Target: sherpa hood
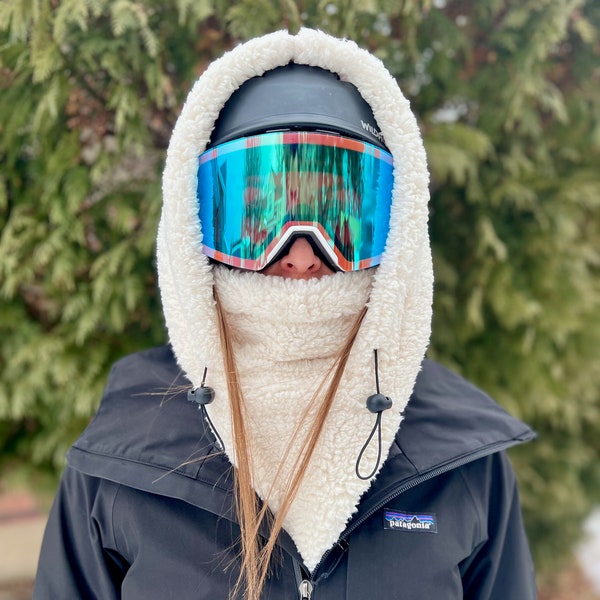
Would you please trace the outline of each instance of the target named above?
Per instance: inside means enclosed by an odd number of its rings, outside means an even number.
[[[168,150],[163,183],[163,209],[159,227],[157,251],[159,281],[170,342],[179,365],[195,387],[199,386],[207,368],[206,384],[215,389],[215,400],[207,409],[225,444],[225,453],[235,466],[227,393],[213,292],[216,274],[201,250],[201,232],[196,194],[198,157],[208,145],[218,114],[230,96],[244,81],[291,62],[320,67],[336,73],[342,80],[352,82],[370,106],[394,160],[394,183],[389,235],[382,261],[372,274],[368,310],[352,350],[338,394],[316,457],[327,465],[308,475],[296,507],[291,510],[284,524],[309,568],[313,568],[326,550],[333,545],[371,482],[358,479],[354,471],[358,451],[374,426],[374,417],[365,407],[366,398],[375,392],[373,349],[378,351],[380,392],[394,400],[392,409],[383,412],[381,433],[384,459],[392,443],[421,365],[430,335],[432,288],[432,269],[427,227],[428,177],[424,148],[415,117],[392,76],[378,59],[350,41],[337,39],[318,31],[303,29],[294,36],[282,30],[244,43],[211,64],[192,88],[175,127]],[[364,455],[367,466],[375,463],[377,450],[373,443]],[[277,423],[273,424],[272,436],[277,436]]]

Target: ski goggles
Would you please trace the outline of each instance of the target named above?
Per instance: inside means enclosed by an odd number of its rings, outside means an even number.
[[[294,236],[305,235],[311,238],[335,268],[344,271],[354,271],[378,265],[388,236],[393,180],[392,156],[386,151],[368,143],[332,134],[294,131],[267,133],[226,142],[208,150],[199,156],[197,196],[204,254],[220,262],[239,268],[258,271],[274,261]]]

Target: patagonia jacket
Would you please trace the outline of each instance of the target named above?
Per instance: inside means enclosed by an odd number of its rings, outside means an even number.
[[[166,346],[132,355],[115,364],[98,414],[72,448],[45,533],[34,594],[34,600],[111,599],[136,600],[226,600],[238,574],[236,561],[238,531],[232,497],[232,469],[194,403],[187,400],[189,384],[176,364],[171,349]],[[404,420],[381,471],[336,542],[309,573],[291,538],[283,531],[263,597],[273,600],[308,598],[315,600],[529,600],[536,597],[532,562],[523,529],[514,475],[504,450],[534,437],[529,428],[509,415],[481,391],[435,362],[424,360]],[[317,516],[324,507],[314,505]]]

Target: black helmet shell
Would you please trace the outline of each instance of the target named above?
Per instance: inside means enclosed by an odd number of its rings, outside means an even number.
[[[322,68],[291,63],[266,72],[261,76],[247,80],[232,94],[220,113],[211,136],[210,147],[235,139],[270,131],[293,130],[325,131],[338,133],[385,148],[383,138],[370,107],[353,84],[341,81],[337,75]]]

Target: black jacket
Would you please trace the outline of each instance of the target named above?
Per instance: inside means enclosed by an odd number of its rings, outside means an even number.
[[[207,456],[218,452],[195,404],[188,402],[183,378],[168,346],[129,356],[115,364],[98,414],[72,449],[45,532],[33,599],[195,599],[226,600],[238,573],[235,559],[238,530],[233,512],[231,466],[223,455]],[[384,466],[337,543],[308,577],[291,539],[283,531],[276,566],[264,592],[264,599],[296,599],[301,580],[310,580],[313,600],[451,600],[461,598],[481,600],[529,600],[536,597],[532,562],[522,524],[515,479],[504,449],[532,438],[532,432],[473,386],[434,362],[425,360],[401,427]]]

